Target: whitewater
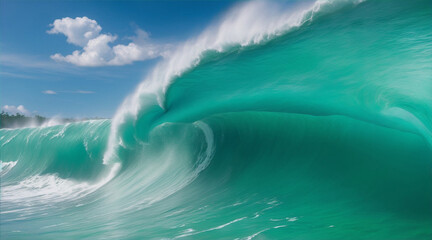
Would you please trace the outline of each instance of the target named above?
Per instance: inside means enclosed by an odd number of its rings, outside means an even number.
[[[0,129],[1,192],[0,207],[0,239],[378,239],[432,239],[432,33],[431,29],[432,5],[429,0],[361,1],[337,0],[315,1],[274,2],[260,1],[240,2],[198,35],[179,45],[166,58],[161,60],[119,108],[113,118],[15,129]]]

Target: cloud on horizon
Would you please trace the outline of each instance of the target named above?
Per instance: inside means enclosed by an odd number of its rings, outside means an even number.
[[[11,114],[15,114],[19,113],[25,115],[30,115],[30,112],[22,105],[17,106],[17,107],[13,105],[5,105],[1,108],[2,110],[3,111]]]
[[[92,94],[96,92],[91,91],[87,91],[80,90],[76,91],[72,92],[72,93],[87,94]]]
[[[51,58],[56,61],[61,61],[71,63],[78,66],[85,66],[90,67],[111,65],[112,66],[119,66],[133,63],[135,61],[142,61],[156,58],[162,56],[162,57],[168,54],[169,45],[154,44],[150,41],[149,34],[143,30],[139,29],[136,32],[136,36],[129,38],[133,41],[126,45],[120,44],[110,46],[118,37],[109,33],[101,34],[102,27],[94,20],[85,16],[73,18],[67,17],[61,19],[57,19],[50,25],[51,29],[46,32],[50,34],[62,34],[66,36],[68,43],[81,47],[83,49],[74,51],[69,55],[64,56],[59,53],[52,55]]]
[[[57,92],[50,90],[46,90],[42,92],[42,93],[50,95],[54,95],[58,93]]]
[[[56,91],[50,90],[46,90],[41,92],[48,95],[55,95],[59,93],[67,93],[84,94],[92,94],[96,92],[92,91],[81,90],[73,91]]]

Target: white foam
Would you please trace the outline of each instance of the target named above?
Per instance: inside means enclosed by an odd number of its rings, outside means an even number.
[[[214,230],[221,229],[236,222],[246,219],[248,217],[241,217],[243,218],[239,218],[229,222],[213,228],[209,229],[208,231]]]
[[[1,171],[0,170],[0,175],[3,176],[11,170],[16,165],[18,161],[16,161],[4,162],[0,161]]]
[[[48,127],[60,125],[65,124],[65,121],[60,118],[61,117],[55,116],[51,118],[44,122],[40,127]]]
[[[236,219],[229,222],[216,227],[200,231],[187,232],[175,237],[174,239],[179,238],[187,237],[192,235],[196,235],[202,233],[212,231],[221,229],[232,224],[243,220],[247,218],[248,217],[242,217],[237,219]]]
[[[1,202],[12,202],[16,204],[22,203],[28,206],[40,204],[40,203],[57,202],[75,199],[82,197],[96,190],[104,185],[112,179],[119,170],[121,164],[117,163],[112,166],[112,167],[106,176],[99,181],[93,184],[86,182],[80,182],[68,179],[64,179],[52,174],[31,176],[16,184],[12,185],[2,186],[1,197]]]
[[[14,135],[7,139],[1,146],[2,147],[7,144],[12,140],[18,135],[18,133]]]
[[[267,228],[265,229],[264,229],[251,235],[251,236],[246,237],[245,240],[250,240],[257,236],[258,235],[270,229],[271,228]]]
[[[65,198],[73,198],[79,195],[86,189],[90,186],[86,183],[76,183],[72,181],[60,178],[55,175],[38,175],[27,178],[15,185],[6,186],[2,187],[2,201],[9,202],[33,201],[34,202],[38,200],[44,200],[57,201],[62,200]]]
[[[64,136],[64,134],[66,130],[70,124],[71,123],[66,123],[68,124],[63,125],[62,129],[57,133],[50,138],[50,139],[59,138],[63,138]]]

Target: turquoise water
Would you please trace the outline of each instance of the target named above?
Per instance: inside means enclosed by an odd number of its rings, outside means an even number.
[[[432,239],[432,2],[424,0],[408,1],[371,1],[361,2],[337,1],[311,6],[277,3],[249,2],[241,3],[206,32],[182,47],[171,58],[161,63],[124,103],[112,120],[95,120],[48,127],[0,130],[1,162],[1,204],[0,235],[2,239],[331,239]],[[301,12],[300,21],[286,20],[285,12],[292,14]],[[224,29],[230,21],[239,24],[228,24],[238,35]],[[248,12],[263,14],[247,16]]]

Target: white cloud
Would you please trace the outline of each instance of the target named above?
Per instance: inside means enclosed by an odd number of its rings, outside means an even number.
[[[90,19],[86,17],[78,17],[74,19],[68,17],[61,19],[56,19],[50,26],[53,28],[46,32],[52,34],[56,34],[60,33],[64,34],[67,38],[67,42],[76,45],[83,47],[86,46],[89,41],[97,37],[102,29],[95,20]]]
[[[89,41],[86,46],[82,50],[78,50],[74,51],[71,55],[63,56],[58,53],[51,56],[51,58],[57,61],[63,61],[71,63],[80,66],[98,66],[109,65],[108,60],[113,58],[113,52],[111,48],[107,43],[113,42],[117,37],[113,36],[102,34],[96,38]]]
[[[57,94],[57,92],[50,90],[46,90],[41,93],[52,95]]]
[[[110,34],[100,34],[101,28],[96,21],[85,17],[78,17],[74,19],[68,17],[55,20],[48,33],[53,34],[61,33],[65,35],[69,43],[82,47],[82,49],[74,51],[72,54],[64,56],[58,53],[51,56],[53,60],[68,62],[80,66],[93,66],[116,65],[121,65],[130,64],[135,61],[141,61],[155,58],[161,56],[167,55],[168,45],[163,45],[151,43],[149,37],[148,33],[140,29],[136,30],[136,36],[128,38],[133,41],[126,45],[120,44],[110,46],[118,37]]]
[[[79,91],[75,91],[74,93],[85,94],[92,94],[96,92],[91,91],[77,90]]]
[[[19,105],[18,107],[11,105],[5,105],[2,107],[2,111],[12,114],[16,114],[19,113],[25,115],[29,115],[30,113],[23,105]]]
[[[61,93],[66,93],[83,94],[92,94],[96,92],[92,91],[81,90],[73,91],[58,91],[48,90],[44,90],[46,91],[42,91],[42,93],[50,95],[53,95]]]

